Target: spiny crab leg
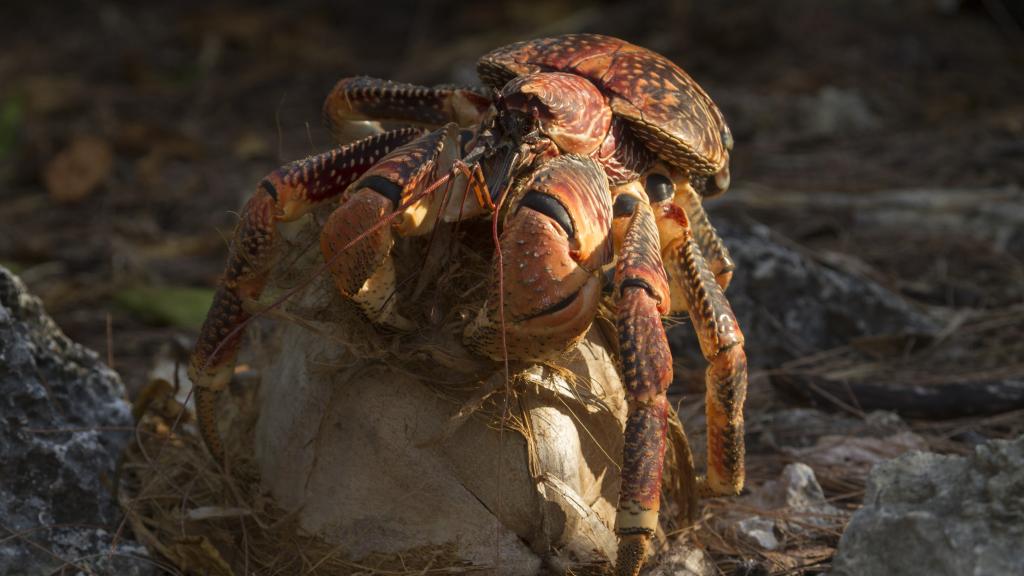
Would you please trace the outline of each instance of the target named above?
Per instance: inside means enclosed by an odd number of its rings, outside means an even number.
[[[710,222],[702,203],[701,197],[687,181],[677,183],[674,202],[683,208],[690,223],[690,227],[699,247],[701,253],[707,261],[720,287],[725,290],[730,283],[735,266],[727,248]]]
[[[670,304],[668,281],[661,260],[658,232],[653,214],[646,198],[634,188],[620,192],[616,197],[613,229],[619,248],[614,280],[618,296],[616,325],[618,330],[623,379],[627,397],[628,411],[624,442],[624,453],[616,529],[620,539],[616,569],[618,574],[636,575],[644,564],[650,539],[657,528],[669,406],[666,393],[672,378],[672,358],[660,316],[668,312]]]
[[[709,363],[706,375],[706,408],[708,432],[707,461],[707,475],[699,487],[703,495],[736,495],[742,490],[744,478],[743,406],[747,387],[747,366],[743,336],[730,305],[691,231],[689,222],[684,211],[670,200],[654,203],[665,265],[673,284],[673,299],[682,299],[673,305],[688,310],[704,356]]]
[[[325,102],[323,112],[325,119],[336,133],[347,122],[358,120],[393,121],[429,126],[441,126],[451,122],[465,127],[478,125],[491,103],[490,98],[479,89],[449,85],[426,87],[360,76],[341,79],[335,86]]]
[[[259,298],[272,265],[278,237],[275,223],[297,219],[316,205],[336,197],[365,171],[387,153],[422,134],[418,129],[405,128],[369,137],[352,144],[282,166],[263,179],[242,210],[231,244],[226,266],[190,360],[189,373],[194,384],[197,418],[201,433],[211,453],[219,462],[223,462],[224,452],[216,427],[215,409],[220,391],[226,387],[232,375],[241,337],[240,326],[251,317],[244,307],[245,301]]]

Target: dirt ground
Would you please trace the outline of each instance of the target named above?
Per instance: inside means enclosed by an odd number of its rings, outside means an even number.
[[[472,82],[475,57],[509,41],[565,32],[589,31],[616,35],[666,54],[692,74],[723,109],[737,141],[732,167],[734,205],[727,195],[714,209],[738,210],[800,246],[857,258],[880,280],[914,303],[951,309],[1005,309],[1024,304],[1024,241],[1020,235],[1003,245],[917,244],[911,232],[869,237],[843,222],[773,205],[773,197],[834,195],[879,200],[897,189],[949,190],[987,202],[986,190],[1020,190],[1024,179],[1024,10],[1009,0],[866,0],[750,2],[584,2],[574,1],[458,3],[444,0],[269,4],[185,1],[175,2],[2,3],[0,11],[0,263],[19,273],[70,337],[108,356],[132,392],[142,387],[157,356],[187,354],[222,265],[236,210],[263,175],[282,163],[332,146],[319,112],[324,98],[338,77],[363,74],[419,83]]]

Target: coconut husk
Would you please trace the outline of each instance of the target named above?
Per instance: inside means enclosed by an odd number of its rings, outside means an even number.
[[[251,362],[236,381],[221,408],[221,432],[231,457],[225,470],[208,458],[192,424],[151,411],[141,418],[137,440],[126,454],[120,498],[133,530],[149,548],[186,572],[222,574],[457,573],[479,571],[530,575],[545,567],[559,571],[603,570],[614,560],[616,540],[613,530],[626,407],[615,355],[614,333],[605,310],[578,347],[553,361],[536,365],[486,361],[461,346],[462,328],[482,304],[490,266],[489,226],[440,226],[435,237],[399,241],[395,250],[399,273],[398,309],[419,328],[411,333],[385,333],[372,326],[336,295],[317,249],[318,214],[289,229],[265,299],[250,304],[267,322],[268,329],[249,332]],[[664,527],[671,532],[689,524],[697,508],[692,459],[681,424],[673,413],[666,467]]]

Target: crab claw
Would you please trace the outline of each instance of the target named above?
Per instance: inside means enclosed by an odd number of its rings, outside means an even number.
[[[600,268],[611,260],[611,245],[608,232],[612,215],[609,192],[604,172],[592,159],[574,156],[561,156],[543,165],[517,193],[514,203],[507,215],[500,239],[500,258],[495,265],[487,301],[475,319],[466,329],[465,340],[471,349],[496,360],[508,355],[526,360],[540,361],[556,356],[573,346],[590,326],[601,296]]]

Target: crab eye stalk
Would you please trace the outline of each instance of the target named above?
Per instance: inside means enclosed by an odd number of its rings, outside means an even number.
[[[673,182],[667,177],[661,174],[653,173],[648,176],[645,183],[645,190],[650,203],[653,204],[664,201],[673,197],[675,192],[675,187]]]
[[[730,169],[728,163],[717,172],[707,178],[707,183],[704,190],[705,197],[711,197],[719,195],[725,192],[729,188],[731,181]]]
[[[613,218],[619,218],[625,216],[632,216],[636,209],[637,204],[640,202],[636,197],[631,194],[620,194],[615,200],[613,206]]]
[[[723,126],[720,136],[723,145],[727,151],[732,152],[734,145],[734,140],[730,130],[727,126]]]
[[[728,190],[731,182],[731,178],[729,165],[725,164],[719,171],[709,175],[693,175],[690,180],[691,185],[703,198],[710,198],[718,196]]]

